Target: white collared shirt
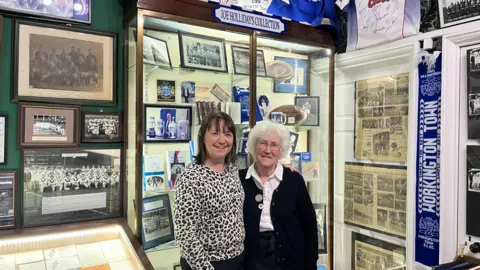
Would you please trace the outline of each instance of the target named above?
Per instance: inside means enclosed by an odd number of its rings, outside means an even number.
[[[263,206],[261,215],[260,220],[260,232],[269,231],[273,231],[274,227],[271,220],[270,209],[272,197],[274,192],[278,187],[283,177],[283,166],[280,164],[278,162],[276,168],[273,174],[269,177],[267,181],[263,184],[254,166],[255,164],[251,165],[248,170],[246,175],[246,179],[253,177],[254,181],[258,188],[263,191]]]

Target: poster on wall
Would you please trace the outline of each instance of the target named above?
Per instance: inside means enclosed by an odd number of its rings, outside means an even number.
[[[345,162],[345,187],[344,210],[344,219],[345,223],[397,237],[402,238],[406,237],[407,168],[403,166],[368,164],[353,162]]]
[[[439,261],[440,237],[440,149],[440,131],[441,123],[440,119],[441,89],[441,76],[442,72],[441,53],[437,51],[431,54],[426,52],[421,52],[416,55],[418,74],[419,87],[418,91],[418,117],[417,122],[418,128],[418,132],[416,140],[416,151],[415,203],[416,207],[415,224],[415,265],[419,264],[429,267],[438,265]]]
[[[407,161],[408,138],[408,111],[409,89],[409,79],[408,74],[400,74],[377,78],[357,81],[356,85],[355,158],[359,160],[386,161],[404,163]]]
[[[467,235],[475,236],[480,237],[480,228],[478,225],[480,221],[480,218],[478,214],[478,210],[480,206],[480,146],[467,146],[467,194],[466,201],[467,199],[466,208],[466,231]]]
[[[352,270],[390,269],[405,269],[406,263],[406,252],[405,248],[395,244],[358,233],[352,231],[352,249],[351,256]]]
[[[468,115],[468,139],[480,139],[480,48],[478,49],[472,49],[467,51],[467,79],[468,97],[467,101]]]
[[[438,1],[440,22],[441,28],[464,23],[471,21],[478,20],[480,17],[480,4],[478,1],[462,0],[442,0]]]

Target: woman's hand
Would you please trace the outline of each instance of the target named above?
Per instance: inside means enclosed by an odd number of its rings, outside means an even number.
[[[289,164],[283,163],[280,164],[286,168],[291,170],[291,172],[296,172],[300,174],[300,171],[298,170],[294,167]]]

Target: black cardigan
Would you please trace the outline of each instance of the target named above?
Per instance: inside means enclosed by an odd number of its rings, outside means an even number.
[[[284,168],[282,181],[273,194],[271,204],[271,215],[276,241],[276,248],[280,261],[282,269],[301,270],[316,270],[318,257],[318,239],[316,214],[306,187],[303,177],[299,174],[288,169]],[[247,170],[240,170],[240,176],[245,192],[244,211],[244,220],[246,232],[245,249],[246,270],[254,270],[259,244],[259,230],[261,211],[258,206],[260,204],[255,199],[255,195],[263,193],[255,184],[253,177],[246,179]]]

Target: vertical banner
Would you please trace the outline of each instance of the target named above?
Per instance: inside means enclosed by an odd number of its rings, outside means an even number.
[[[441,119],[440,115],[441,97],[441,52],[430,53],[422,52],[417,55],[418,67],[419,88],[418,95],[418,128],[416,162],[416,206],[415,257],[415,261],[426,266],[434,266],[439,264],[440,194],[440,127]]]

